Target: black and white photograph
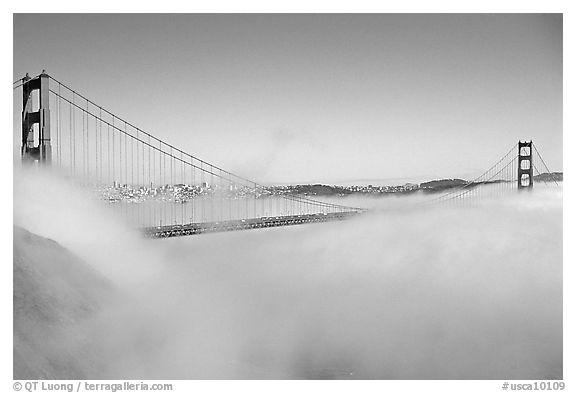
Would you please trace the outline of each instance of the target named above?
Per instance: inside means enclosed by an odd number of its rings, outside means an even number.
[[[493,390],[565,390],[564,336],[563,223],[563,13],[139,13],[136,7],[132,13],[12,13],[12,195],[12,379],[9,389],[68,391],[110,390],[118,380],[120,390],[178,390],[178,380],[249,380],[494,381]]]

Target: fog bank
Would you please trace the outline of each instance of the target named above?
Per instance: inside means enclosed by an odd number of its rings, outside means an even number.
[[[469,207],[422,207],[419,197],[371,200],[369,204],[380,209],[351,221],[157,240],[144,240],[110,214],[104,205],[60,181],[35,173],[15,180],[14,220],[17,225],[59,242],[85,261],[119,289],[118,299],[105,310],[96,310],[80,324],[103,349],[108,366],[88,378],[180,379],[209,378],[255,379],[276,378],[441,379],[549,379],[562,378],[562,189],[538,187],[531,193],[516,193]],[[116,312],[130,302],[137,313]],[[86,371],[92,359],[86,358]]]

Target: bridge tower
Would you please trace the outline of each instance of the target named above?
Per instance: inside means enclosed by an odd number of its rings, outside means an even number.
[[[52,150],[51,146],[50,125],[49,94],[49,77],[43,69],[42,73],[34,79],[30,78],[28,74],[22,79],[23,83],[22,139],[22,147],[21,151],[23,160],[38,161],[43,164],[48,164],[51,162]],[[38,110],[33,112],[33,102],[32,98],[34,90],[38,90],[39,101]],[[38,141],[35,140],[34,129],[34,124],[38,124]]]
[[[533,189],[533,153],[532,155],[533,146],[532,141],[527,142],[523,142],[519,141],[518,144],[518,190],[527,189]]]

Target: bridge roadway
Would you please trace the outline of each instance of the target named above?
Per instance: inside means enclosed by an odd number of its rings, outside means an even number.
[[[144,228],[143,231],[145,236],[153,238],[163,238],[221,232],[275,227],[332,221],[337,221],[347,219],[362,214],[359,210],[358,212],[318,213],[318,214],[266,217],[216,222],[195,223],[179,225],[161,226]]]

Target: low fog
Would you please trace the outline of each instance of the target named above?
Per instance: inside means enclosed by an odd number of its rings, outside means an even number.
[[[14,225],[58,242],[87,263],[116,289],[101,294],[107,305],[66,326],[69,333],[47,338],[53,351],[82,353],[78,366],[90,379],[107,378],[155,379],[306,379],[352,378],[359,379],[562,379],[562,189],[538,184],[533,192],[513,193],[467,207],[425,206],[420,196],[388,197],[368,200],[338,199],[346,204],[362,203],[376,208],[374,212],[350,221],[156,240],[143,239],[112,214],[105,203],[61,180],[39,172],[15,173]],[[41,324],[29,330],[40,337],[44,331]],[[70,284],[85,287],[93,284],[84,281]],[[93,356],[83,347],[98,347]]]

